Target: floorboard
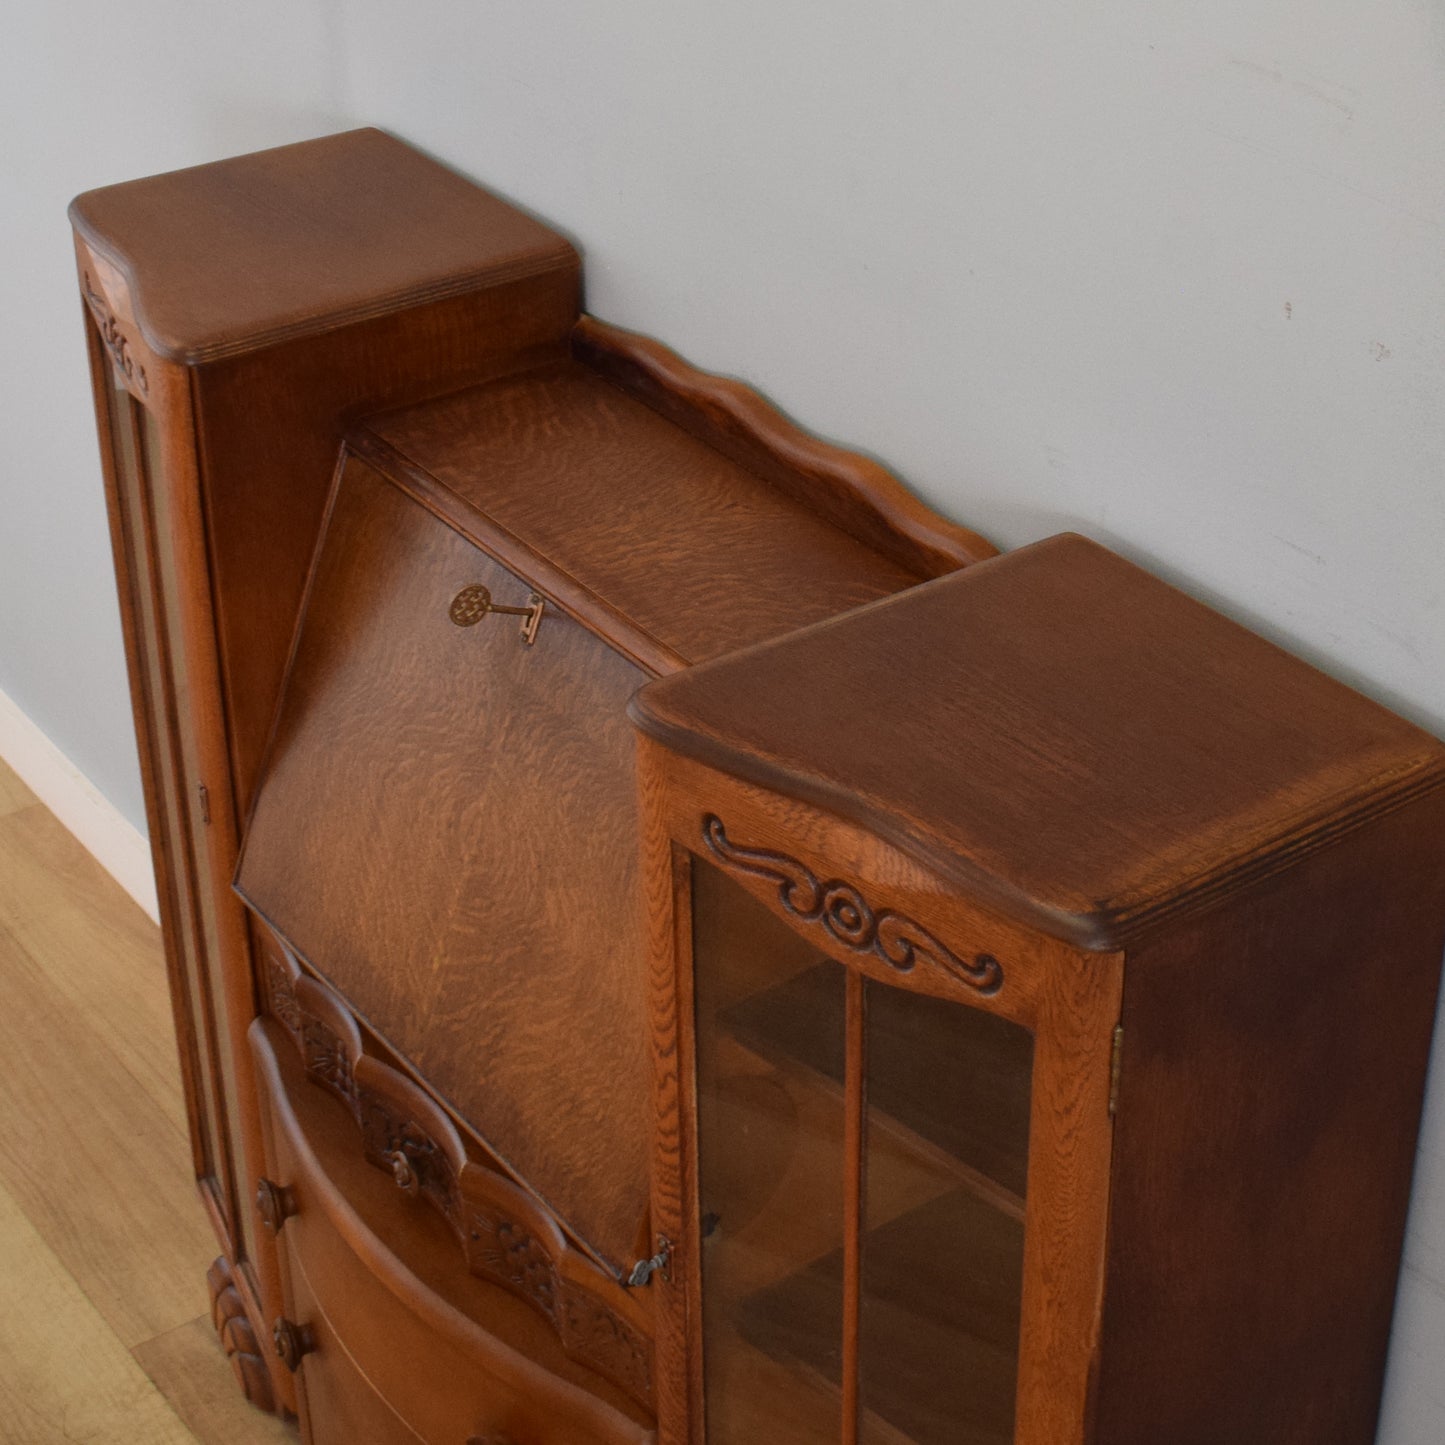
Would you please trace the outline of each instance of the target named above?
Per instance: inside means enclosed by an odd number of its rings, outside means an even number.
[[[34,794],[20,780],[10,768],[0,762],[0,817],[4,815],[35,804],[37,800]]]
[[[47,993],[100,1039],[144,1088],[152,1101],[185,1132],[185,1109],[179,1085],[177,1044],[158,928],[42,805],[37,805],[0,817],[0,890],[4,890],[0,925],[41,969]]]
[[[0,1440],[21,1445],[194,1445],[197,1437],[184,1425],[33,1227],[9,1192],[0,1187],[0,1275],[5,1279],[6,1307],[0,1317]]]
[[[207,1445],[297,1445],[297,1434],[278,1419],[264,1415],[246,1402],[228,1369],[216,1367],[220,1359],[215,1332],[208,1314],[137,1347],[132,1353],[197,1438]]]
[[[53,1441],[101,1445],[279,1445],[296,1440],[293,1430],[245,1404],[209,1323],[205,1269],[218,1250],[194,1186],[174,1035],[158,929],[4,764],[0,762],[0,1012],[10,1025],[0,1059],[0,1276],[6,1308],[0,1310],[0,1443],[48,1445]]]

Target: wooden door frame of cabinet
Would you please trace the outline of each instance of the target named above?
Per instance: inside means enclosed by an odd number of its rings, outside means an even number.
[[[965,1002],[1029,1028],[1034,1038],[1021,1321],[1015,1424],[1017,1445],[1086,1445],[1102,1311],[1112,1140],[1111,1091],[1124,976],[1122,953],[1080,951],[966,902],[946,883],[895,848],[836,816],[710,769],[640,735],[639,758],[644,891],[648,920],[651,1037],[656,1123],[652,1192],[652,1227],[669,1266],[657,1274],[657,1400],[659,1445],[702,1445],[704,1425],[696,1078],[691,898],[691,858],[708,856],[707,819],[723,817],[735,842],[785,852],[805,879],[843,877],[878,914],[891,898],[906,898],[924,939],[969,941],[967,952],[1002,959],[1005,983],[991,994],[970,981],[951,981],[921,953],[908,975],[787,908],[778,885],[734,869],[728,875],[850,973]]]
[[[77,257],[94,400],[149,833],[198,1190],[220,1245],[226,1273],[253,1330],[265,1317],[264,1299],[280,1297],[274,1254],[258,1238],[254,1256],[246,1249],[242,1214],[249,1209],[264,1158],[253,1064],[246,1031],[257,1010],[244,909],[229,886],[240,841],[235,819],[197,459],[191,373],[152,352],[126,317],[125,302],[92,273],[94,258],[78,240]],[[112,378],[154,419],[165,480],[165,517],[133,518],[124,499],[112,449]],[[165,684],[140,655],[147,642],[136,613],[136,590],[159,580],[136,574],[129,528],[145,524],[158,544],[156,563],[193,582],[176,588],[179,615],[169,618],[167,658],[180,657],[185,677]],[[195,1029],[207,1032],[222,1137],[211,1142],[215,1157],[207,1161],[200,1134],[202,1060],[193,1038]],[[223,994],[215,997],[210,971],[200,966],[197,983],[206,1017],[192,1020],[178,939],[183,929],[195,937],[198,958],[213,954]],[[256,1370],[236,1373],[249,1400],[267,1411],[291,1402],[294,1393],[268,1352],[263,1352],[271,1390]],[[175,807],[184,811],[187,838],[170,838],[158,750],[173,740],[182,774]],[[155,508],[155,479],[147,474],[144,446],[137,437],[138,462],[149,507]],[[180,902],[186,852],[205,864]],[[224,1028],[234,1088],[224,1087],[219,1032]],[[167,712],[167,738],[158,737],[150,722],[151,705]],[[225,1099],[234,1093],[241,1137],[233,1139]],[[222,1341],[233,1358],[236,1352],[223,1328]]]

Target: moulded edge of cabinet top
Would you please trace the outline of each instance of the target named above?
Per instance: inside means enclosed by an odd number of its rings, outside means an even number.
[[[1341,833],[1445,783],[1445,745],[1388,710],[1088,539],[1067,533],[969,567],[833,619],[646,685],[631,703],[634,724],[662,743],[721,771],[815,804],[867,827],[1007,915],[1085,949],[1118,949],[1170,918],[1194,911],[1324,845]]]
[[[547,226],[385,132],[366,127],[89,191],[72,201],[69,217],[84,243],[121,273],[140,332],[155,353],[184,364],[200,364],[425,302],[552,270],[561,271],[574,288],[581,261],[571,243]]]

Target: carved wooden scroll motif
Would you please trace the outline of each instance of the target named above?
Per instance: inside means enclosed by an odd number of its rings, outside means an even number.
[[[97,323],[101,340],[113,363],[128,381],[134,384],[142,395],[147,394],[149,389],[145,368],[134,361],[127,337],[121,329],[120,322],[103,297],[94,287],[88,272],[84,277],[84,298]]]
[[[798,859],[775,850],[739,846],[728,838],[724,823],[710,813],[702,819],[702,836],[711,854],[729,870],[778,884],[777,899],[786,914],[803,923],[818,923],[832,939],[857,953],[872,953],[901,974],[911,971],[920,960],[968,985],[984,997],[998,993],[1004,981],[1002,965],[991,953],[979,953],[970,958],[959,955],[915,921],[893,908],[875,908],[855,885],[837,878],[823,880]]]

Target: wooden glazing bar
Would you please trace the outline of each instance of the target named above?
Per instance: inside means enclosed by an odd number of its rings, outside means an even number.
[[[859,1352],[862,1254],[866,1204],[866,1122],[867,1102],[866,1071],[866,979],[857,970],[847,970],[846,996],[843,1245],[842,1445],[857,1445],[859,1434],[860,1364]]]

